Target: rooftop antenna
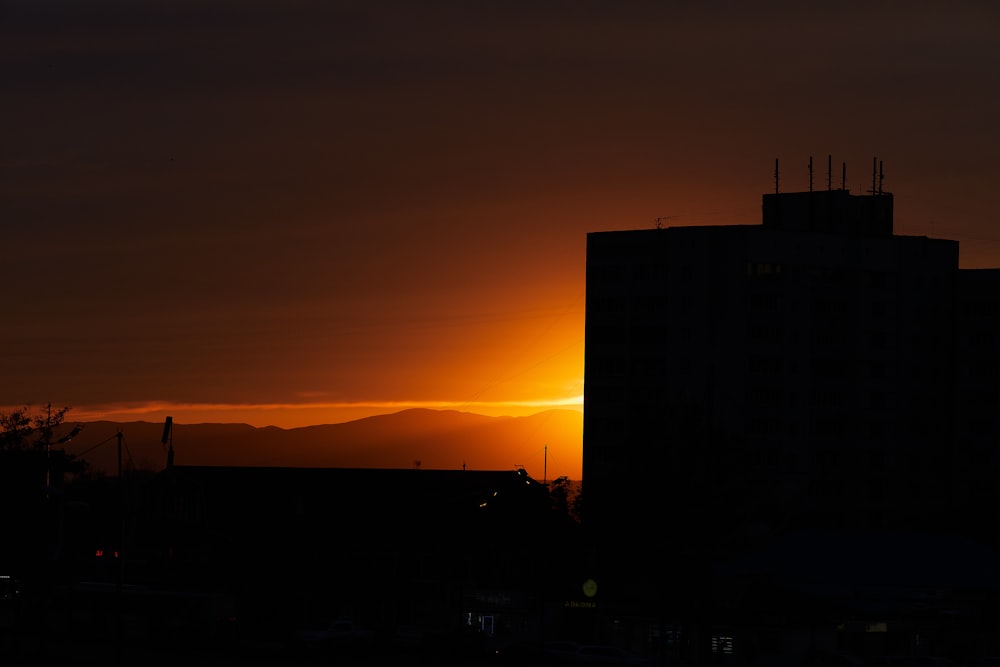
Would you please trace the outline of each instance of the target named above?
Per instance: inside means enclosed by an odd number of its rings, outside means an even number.
[[[166,416],[161,442],[164,446],[169,444],[167,451],[167,467],[168,469],[172,468],[174,459],[174,452],[172,444],[172,416]]]
[[[841,189],[846,191],[846,162],[842,162],[842,170]]]
[[[828,191],[832,190],[832,155],[828,155]]]
[[[883,194],[883,178],[884,180],[883,164],[882,160],[879,160],[879,171],[878,190],[878,194],[881,195]]]
[[[775,158],[774,176],[775,184],[775,194],[779,194],[779,159]]]
[[[809,178],[809,192],[813,192],[813,165],[812,156],[810,156],[808,164]]]

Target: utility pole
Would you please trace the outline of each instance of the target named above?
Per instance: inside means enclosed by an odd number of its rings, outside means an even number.
[[[117,470],[119,493],[120,535],[117,557],[119,562],[116,594],[117,600],[116,629],[116,661],[118,665],[122,665],[122,656],[121,652],[123,628],[123,607],[124,603],[123,594],[124,572],[125,526],[125,498],[122,468],[122,459],[123,437],[122,431],[119,429],[117,433]]]

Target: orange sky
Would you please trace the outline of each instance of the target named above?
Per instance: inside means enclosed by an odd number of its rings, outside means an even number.
[[[6,248],[0,276],[5,315],[0,333],[0,406],[68,404],[71,420],[115,419],[240,422],[286,427],[339,421],[416,406],[453,408],[486,414],[516,414],[576,402],[582,394],[586,232],[653,226],[662,215],[670,225],[758,223],[761,194],[773,191],[773,159],[781,158],[783,190],[805,190],[809,155],[814,157],[817,187],[825,187],[827,156],[848,166],[848,187],[857,194],[870,187],[872,158],[885,160],[885,188],[896,194],[896,232],[959,239],[964,266],[1000,266],[996,221],[1000,207],[999,8],[992,2],[827,3],[649,2],[246,2],[226,1],[56,4],[13,0],[0,26],[6,107],[0,206]]]

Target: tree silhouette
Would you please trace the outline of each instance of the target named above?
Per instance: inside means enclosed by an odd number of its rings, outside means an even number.
[[[5,451],[23,449],[33,429],[31,418],[28,413],[27,408],[19,408],[8,413],[0,411],[0,450]]]
[[[42,477],[45,486],[50,486],[54,474],[58,479],[65,473],[82,473],[86,467],[86,462],[66,453],[63,449],[52,449],[52,445],[64,445],[82,430],[83,425],[79,425],[55,441],[56,432],[63,423],[69,407],[55,409],[49,404],[36,414],[32,414],[30,406],[19,407],[9,412],[0,412],[0,466],[4,470],[5,479],[30,478],[38,476],[39,469],[44,473]]]
[[[0,412],[0,451],[21,450],[30,448],[42,449],[51,444],[54,432],[63,422],[66,414],[71,408],[65,407],[53,410],[50,403],[43,411],[31,416],[29,406],[20,407],[9,412]]]
[[[567,476],[561,476],[549,483],[549,494],[552,511],[560,515],[565,515],[579,524],[580,519],[578,510],[580,497],[579,490],[574,490],[572,484]]]

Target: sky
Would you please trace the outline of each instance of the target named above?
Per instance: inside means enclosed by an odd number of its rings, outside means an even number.
[[[586,233],[676,225],[760,224],[761,195],[774,191],[775,159],[782,191],[806,191],[810,157],[817,189],[841,178],[855,195],[871,188],[874,159],[884,164],[883,189],[895,194],[895,233],[957,239],[963,268],[1000,267],[1000,6],[994,2],[865,2],[477,1],[7,0],[0,10],[0,55],[4,149],[0,153],[0,216],[4,251],[0,271],[0,407],[69,405],[68,419],[240,422],[289,428],[424,407],[513,416],[567,405],[582,410]]]

